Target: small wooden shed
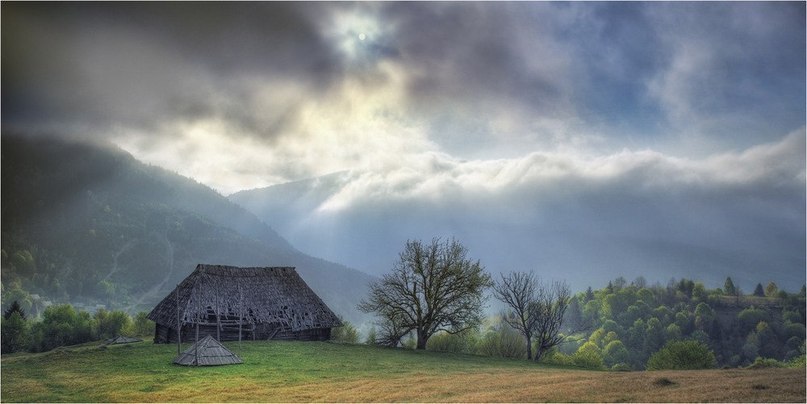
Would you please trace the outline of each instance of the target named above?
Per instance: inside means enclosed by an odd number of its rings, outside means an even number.
[[[172,343],[177,341],[177,328],[179,328],[181,341],[196,341],[197,324],[199,340],[209,335],[220,341],[247,339],[263,339],[330,340],[331,328],[341,326],[339,319],[309,287],[292,267],[253,267],[245,268],[229,266],[201,264],[149,313],[148,318],[156,322],[154,343]]]
[[[173,363],[185,366],[211,366],[237,364],[243,363],[241,358],[218,342],[213,337],[208,335],[198,341],[174,359]]]

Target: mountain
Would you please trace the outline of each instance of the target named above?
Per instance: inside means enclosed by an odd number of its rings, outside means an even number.
[[[305,280],[337,314],[357,323],[365,318],[355,307],[373,277],[359,271],[301,253],[257,217],[204,185],[160,168],[143,164],[127,153],[111,145],[46,137],[26,137],[2,134],[2,280],[4,291],[20,289],[57,302],[100,304],[132,310],[149,310],[200,263],[223,264],[242,266],[294,266]]]

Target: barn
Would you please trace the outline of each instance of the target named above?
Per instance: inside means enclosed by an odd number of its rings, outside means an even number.
[[[156,323],[154,343],[172,343],[177,341],[179,328],[181,341],[197,341],[197,331],[199,340],[209,335],[219,340],[293,339],[298,340],[326,340],[330,338],[331,328],[341,326],[339,319],[308,286],[293,267],[239,267],[201,264],[149,313],[148,318]]]

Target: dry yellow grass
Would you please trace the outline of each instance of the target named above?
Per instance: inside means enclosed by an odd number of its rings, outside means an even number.
[[[245,384],[227,387],[215,384],[202,388],[186,398],[191,401],[284,401],[307,402],[805,402],[805,370],[792,369],[736,370],[639,372],[601,372],[569,370],[502,371],[494,372],[468,372],[460,374],[410,375],[379,379],[363,379],[334,382],[323,381],[287,386],[271,386],[256,384]],[[660,385],[657,380],[669,380],[671,385]],[[161,397],[170,400],[172,393]]]
[[[507,360],[474,356],[386,349],[323,343],[277,342],[258,342],[232,346],[244,359],[244,364],[235,366],[196,368],[179,367],[169,364],[176,351],[171,347],[144,343],[100,350],[94,348],[38,355],[4,356],[2,364],[2,402],[263,402],[626,402],[805,402],[805,369],[786,369],[626,372],[588,371],[564,368],[549,368],[525,361]]]

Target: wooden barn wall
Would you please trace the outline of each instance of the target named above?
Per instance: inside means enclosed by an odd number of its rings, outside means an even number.
[[[276,340],[288,340],[321,341],[329,340],[331,335],[331,328],[315,328],[294,332],[288,327],[278,327],[272,324],[260,324],[255,327],[255,331],[248,330],[246,326],[242,329],[241,340],[265,340],[269,339]],[[167,326],[160,324],[156,324],[154,342],[157,343],[176,343],[177,339],[177,335],[176,330]],[[187,324],[182,327],[181,338],[183,342],[195,342],[196,338],[196,327],[191,324]],[[238,327],[232,328],[225,328],[219,332],[220,341],[235,341],[239,340]],[[204,325],[199,325],[199,340],[208,335],[217,338],[216,326]]]

